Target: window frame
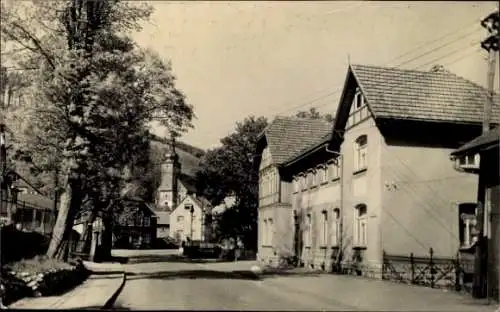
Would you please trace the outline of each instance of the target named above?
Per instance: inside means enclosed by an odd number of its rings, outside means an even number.
[[[354,241],[355,247],[366,247],[368,243],[368,218],[367,205],[363,203],[359,203],[361,204],[356,205],[354,211],[355,215],[354,222],[355,220],[354,229]],[[364,212],[361,214],[363,208]]]
[[[354,171],[356,172],[361,171],[367,169],[368,165],[368,137],[366,134],[362,134],[355,139],[354,144],[354,155],[355,153],[354,162]]]
[[[311,248],[312,246],[312,213],[310,212],[306,214],[306,223],[305,228],[306,226],[304,233],[306,237],[304,237],[304,246],[307,248]]]
[[[319,244],[321,248],[325,248],[328,246],[329,236],[328,214],[328,212],[326,209],[321,211],[322,218],[321,222],[320,233],[320,244]]]
[[[332,247],[337,247],[339,246],[340,238],[340,217],[341,219],[340,212],[340,208],[337,207],[332,210],[331,226],[332,226],[330,238]]]
[[[262,236],[263,236],[262,240],[262,244],[263,246],[267,246],[268,238],[267,239],[268,233],[268,226],[267,219],[264,219],[263,222],[263,229]]]
[[[274,237],[274,223],[272,218],[268,218],[268,224],[269,238],[268,245],[271,246],[273,245]]]
[[[355,112],[362,108],[365,104],[364,97],[359,87],[357,87],[355,91],[353,105],[354,103],[354,108],[353,112]]]

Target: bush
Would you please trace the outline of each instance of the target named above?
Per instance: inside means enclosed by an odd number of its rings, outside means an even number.
[[[18,261],[24,259],[29,259],[39,255],[45,254],[48,248],[50,241],[50,236],[34,232],[23,232],[16,229],[14,225],[2,226],[0,232],[0,240],[1,247],[0,260],[2,264]]]

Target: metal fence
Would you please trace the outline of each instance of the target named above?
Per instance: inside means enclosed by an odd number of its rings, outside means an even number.
[[[16,224],[16,229],[24,231],[31,231],[38,232],[42,234],[51,234],[54,227],[56,218],[56,212],[52,209],[43,207],[32,203],[14,199],[11,197],[2,197],[0,200],[0,216],[2,220],[2,224],[9,222]],[[8,210],[11,210],[11,220],[8,220]]]
[[[431,247],[427,256],[414,256],[414,254],[406,255],[390,255],[384,252],[383,260],[382,279],[417,285],[425,286],[435,288],[444,288],[453,289],[457,291],[468,290],[466,286],[466,275],[472,270],[474,263],[468,259],[461,259],[458,253],[456,257],[435,257],[433,249]]]

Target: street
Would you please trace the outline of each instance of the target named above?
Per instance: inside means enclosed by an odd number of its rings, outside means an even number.
[[[262,280],[254,280],[239,272],[250,268],[255,262],[247,261],[223,263],[207,262],[189,263],[175,258],[176,251],[145,251],[115,251],[113,255],[129,257],[129,262],[123,266],[127,274],[127,280],[124,288],[113,306],[116,310],[173,309],[206,310],[338,310],[349,311],[366,310],[473,311],[495,311],[495,306],[473,302],[467,297],[453,292],[399,284],[350,276],[340,276],[324,274],[270,277]]]

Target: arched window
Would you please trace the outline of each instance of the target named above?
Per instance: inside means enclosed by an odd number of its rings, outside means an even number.
[[[361,170],[367,168],[367,135],[360,135],[355,141],[355,152],[354,150],[355,158],[354,156],[355,171]]]
[[[364,99],[361,91],[360,88],[356,88],[356,91],[354,99],[354,109],[356,110],[360,108],[364,105]]]
[[[354,242],[356,246],[361,247],[366,247],[367,243],[368,222],[367,213],[367,206],[364,204],[359,204],[355,206],[354,231]]]

